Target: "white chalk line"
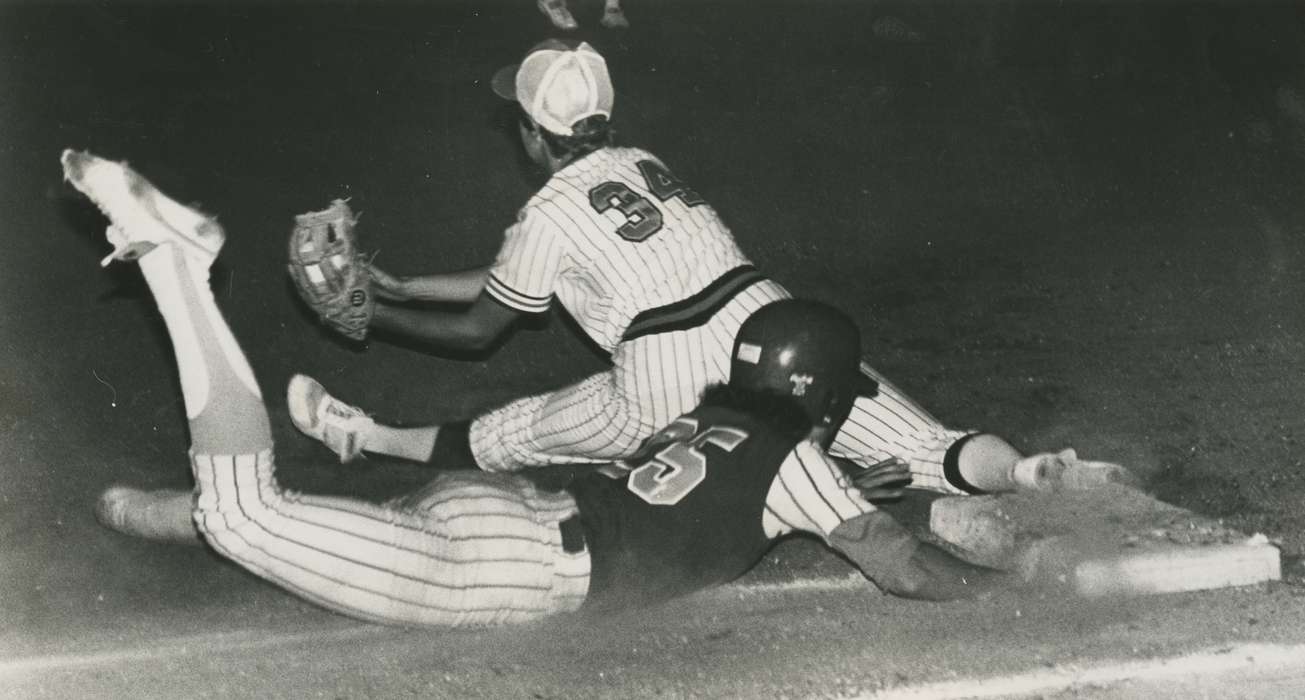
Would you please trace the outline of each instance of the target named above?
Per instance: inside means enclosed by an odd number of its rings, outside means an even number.
[[[44,671],[53,671],[110,664],[156,661],[198,653],[205,653],[253,650],[299,644],[341,641],[393,633],[401,629],[362,624],[353,627],[280,633],[257,630],[205,634],[162,639],[156,644],[132,648],[107,651],[31,656],[0,660],[0,677]]]
[[[859,573],[852,573],[842,577],[833,577],[802,579],[772,583],[741,583],[729,584],[718,589],[726,593],[747,594],[756,594],[779,593],[793,591],[819,591],[852,590],[861,588],[874,587],[872,583]]]
[[[1305,669],[1305,645],[1286,645],[1243,643],[1209,650],[1141,661],[1109,662],[1086,668],[1070,666],[992,677],[983,677],[898,687],[860,696],[856,700],[958,700],[964,698],[989,698],[1018,697],[1082,687],[1102,687],[1129,681],[1161,681],[1178,677],[1206,676],[1244,670],[1266,673],[1288,668]],[[198,653],[257,650],[299,644],[354,640],[403,632],[403,628],[361,624],[353,627],[285,633],[250,630],[166,639],[155,645],[113,651],[25,657],[0,661],[0,678],[35,672],[65,670],[109,664],[156,661]],[[775,583],[732,584],[717,590],[739,594],[763,594],[780,592],[852,590],[872,585],[858,574],[845,577],[795,580]]]
[[[361,624],[357,626],[320,631],[302,631],[290,633],[279,633],[260,630],[246,630],[163,639],[157,643],[138,647],[108,651],[28,656],[9,659],[0,659],[0,676],[115,664],[156,661],[198,653],[224,652],[262,649],[306,643],[340,641],[394,633],[404,628]],[[845,590],[871,586],[869,582],[857,573],[846,577],[796,580],[776,583],[748,583],[727,585],[717,590],[727,594],[763,594],[793,591]]]
[[[1102,687],[1129,681],[1157,681],[1213,675],[1245,670],[1264,672],[1292,668],[1305,672],[1305,645],[1287,645],[1244,643],[1210,650],[1142,661],[1116,662],[1088,668],[1064,667],[1003,676],[930,683],[888,689],[859,697],[863,700],[952,700],[964,698],[990,698],[1013,697],[1067,690],[1074,688]]]

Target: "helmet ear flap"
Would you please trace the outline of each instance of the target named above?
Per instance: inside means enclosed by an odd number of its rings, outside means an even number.
[[[879,383],[874,379],[861,372],[858,362],[855,372],[846,378],[846,381],[840,382],[835,396],[831,396],[828,403],[828,409],[821,424],[830,425],[837,425],[842,423],[850,414],[856,399],[861,397],[872,398],[879,395]]]
[[[854,401],[859,394],[850,386],[834,388],[828,392],[825,401],[826,407],[820,420],[815,421],[818,425],[833,426],[839,425],[846,420],[851,411]]]

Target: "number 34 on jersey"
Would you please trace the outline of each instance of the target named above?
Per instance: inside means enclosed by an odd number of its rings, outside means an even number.
[[[663,226],[663,215],[661,209],[648,199],[625,183],[616,181],[606,181],[592,188],[589,193],[589,202],[595,211],[602,213],[615,209],[627,219],[615,232],[624,239],[635,242],[641,242],[656,234]],[[686,186],[658,162],[644,159],[637,162],[637,166],[645,182],[647,191],[663,203],[677,197],[689,208],[706,203],[696,192]]]

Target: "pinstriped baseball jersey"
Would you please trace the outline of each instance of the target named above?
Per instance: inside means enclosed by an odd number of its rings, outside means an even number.
[[[696,405],[706,385],[726,380],[733,335],[743,318],[762,305],[789,296],[783,288],[754,271],[715,211],[650,153],[634,148],[604,148],[563,167],[522,209],[487,276],[486,292],[506,306],[525,312],[542,312],[557,298],[594,342],[612,354],[613,370],[552,393],[518,400],[476,418],[469,435],[478,464],[487,471],[511,471],[541,465],[604,461],[629,456],[646,437]]]
[[[686,414],[658,433],[638,457],[578,480],[568,488],[575,496],[590,545],[592,570],[587,608],[608,609],[661,601],[735,579],[754,565],[778,536],[800,529],[825,538],[841,522],[874,510],[816,444],[778,435],[758,418],[724,406],[706,405]]]
[[[488,274],[486,292],[512,309],[533,313],[545,311],[556,298],[595,342],[612,354],[613,370],[547,394],[523,398],[484,414],[473,421],[469,438],[478,463],[487,471],[511,471],[534,466],[612,460],[630,455],[642,441],[676,417],[694,408],[707,385],[726,381],[735,331],[750,312],[791,295],[773,280],[746,278],[748,261],[714,210],[649,152],[631,148],[606,148],[588,155],[562,169],[522,208]],[[859,399],[833,451],[866,466],[893,455],[908,462],[919,486],[951,492],[962,492],[945,478],[942,458],[950,444],[966,432],[948,429],[865,365],[862,370],[886,387],[878,397]],[[711,298],[712,285],[734,278],[741,283],[730,298]],[[705,308],[710,316],[688,323],[670,323],[686,310]],[[646,332],[649,313],[657,317]]]
[[[748,263],[716,212],[650,153],[634,148],[603,148],[564,167],[519,211],[518,221],[507,230],[505,242],[489,272],[486,291],[507,306],[529,314],[545,311],[555,297],[590,337],[608,352],[614,351],[632,319],[641,311],[677,302],[696,293],[732,269]]]

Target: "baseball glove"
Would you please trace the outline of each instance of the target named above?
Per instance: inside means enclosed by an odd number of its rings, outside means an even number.
[[[355,341],[364,339],[375,308],[375,299],[366,257],[359,251],[354,230],[357,220],[345,200],[336,199],[328,209],[297,215],[289,241],[289,260],[287,268],[300,296],[328,327]]]

